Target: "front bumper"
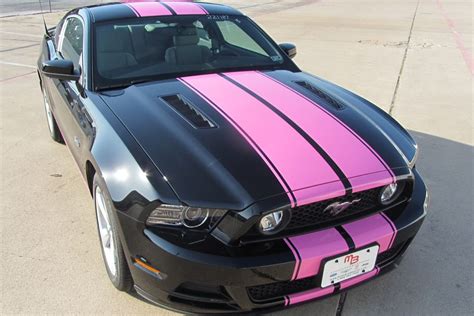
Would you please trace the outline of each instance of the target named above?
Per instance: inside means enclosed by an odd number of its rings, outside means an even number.
[[[344,244],[330,236],[340,233],[340,227],[297,236],[274,242],[244,246],[252,249],[243,249],[228,248],[215,240],[207,242],[220,250],[213,253],[193,250],[171,243],[154,232],[145,228],[143,224],[119,213],[125,248],[137,292],[147,300],[170,309],[190,313],[227,313],[278,309],[339,293],[391,270],[399,261],[421,226],[426,214],[425,208],[426,188],[419,175],[415,173],[415,183],[413,195],[403,212],[394,214],[388,211],[383,214],[379,213],[344,225],[342,230],[351,235],[353,244]],[[321,271],[325,258],[341,255],[377,242],[380,247],[376,269],[368,273],[326,288],[320,288],[321,280]],[[163,272],[164,278],[156,278],[133,263],[133,258],[144,258],[153,267]]]

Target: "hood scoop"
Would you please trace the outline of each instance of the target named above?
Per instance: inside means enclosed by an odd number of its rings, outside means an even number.
[[[212,128],[217,126],[213,123],[203,114],[188,100],[179,94],[174,94],[176,95],[172,95],[161,97],[162,100],[167,104],[196,129]]]
[[[345,107],[343,103],[336,98],[326,92],[315,86],[305,81],[295,81],[295,83],[309,91],[313,93],[313,94],[327,102],[328,104],[337,110],[343,110]]]

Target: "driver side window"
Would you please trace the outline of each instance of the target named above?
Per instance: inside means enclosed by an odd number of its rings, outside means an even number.
[[[63,58],[70,60],[74,63],[75,69],[79,69],[80,57],[83,51],[83,25],[80,19],[75,17],[70,17],[67,21],[64,31],[60,52]]]

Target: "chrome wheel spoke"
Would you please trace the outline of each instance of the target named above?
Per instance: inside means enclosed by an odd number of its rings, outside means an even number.
[[[107,266],[111,274],[115,275],[117,271],[117,255],[115,247],[115,242],[113,232],[109,215],[103,193],[98,186],[96,189],[96,206],[97,218],[99,230],[99,234],[101,241],[102,248]]]

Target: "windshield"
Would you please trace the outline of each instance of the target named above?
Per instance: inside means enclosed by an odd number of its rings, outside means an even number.
[[[133,19],[103,23],[95,26],[95,65],[94,69],[96,89],[100,89],[133,84],[134,82],[181,76],[182,75],[246,69],[276,68],[282,67],[287,63],[287,59],[282,56],[279,50],[248,18],[241,16],[213,16],[176,16]]]

